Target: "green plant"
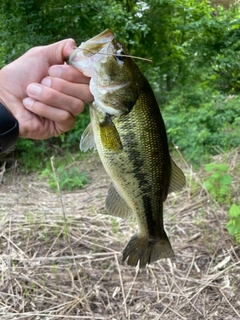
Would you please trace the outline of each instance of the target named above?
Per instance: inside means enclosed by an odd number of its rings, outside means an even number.
[[[230,235],[234,236],[237,242],[240,243],[240,206],[237,205],[233,203],[229,210],[229,220],[227,224],[227,228]]]
[[[19,167],[21,171],[26,173],[43,169],[45,165],[45,161],[44,160],[49,154],[49,147],[48,149],[45,141],[36,141],[28,139],[22,138],[20,138],[17,143],[15,151],[15,155],[18,160],[19,164]]]
[[[217,201],[222,203],[222,202],[226,201],[231,198],[230,197],[232,179],[231,175],[227,173],[228,171],[228,164],[223,164],[212,163],[204,165],[205,171],[212,173],[204,182],[204,186],[209,192]]]
[[[176,90],[169,95],[169,104],[163,108],[162,112],[167,131],[170,148],[174,145],[178,146],[186,159],[194,165],[198,165],[209,162],[210,155],[214,155],[228,151],[239,146],[240,125],[239,110],[240,96],[228,96],[214,92],[208,87],[196,85],[191,87],[186,86],[182,87],[182,93],[177,94],[178,90]]]
[[[60,165],[56,170],[57,177],[60,189],[61,190],[66,190],[71,191],[78,188],[82,188],[82,186],[90,181],[88,177],[87,178],[87,173],[86,171],[80,172],[79,168],[75,166],[69,167],[63,166],[65,165]],[[56,189],[57,187],[57,183],[56,178],[54,173],[51,169],[47,168],[42,173],[40,177],[41,178],[47,177],[48,182],[51,189]]]
[[[111,217],[111,221],[112,231],[113,233],[118,234],[119,230],[119,223],[115,217]]]

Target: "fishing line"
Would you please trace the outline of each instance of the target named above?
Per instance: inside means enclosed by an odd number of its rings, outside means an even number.
[[[93,54],[93,55],[98,53],[99,54],[111,56],[116,56],[129,57],[135,59],[137,59],[149,62],[151,62],[149,63],[154,62],[150,59],[144,58],[130,55],[120,54],[115,53],[117,54],[106,53],[100,52],[95,52],[91,50],[84,48],[78,47],[75,49],[81,50],[85,50]]]

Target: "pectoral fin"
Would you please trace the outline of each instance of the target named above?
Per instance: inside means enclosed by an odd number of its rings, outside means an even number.
[[[113,152],[118,152],[122,150],[122,145],[119,134],[113,122],[109,119],[109,120],[104,122],[103,124],[100,124],[100,135],[101,141],[104,147],[109,150]]]
[[[83,133],[81,137],[80,144],[80,150],[84,152],[85,152],[94,148],[95,147],[95,143],[93,130],[92,125],[90,122],[89,124]]]
[[[175,163],[171,158],[171,177],[170,184],[169,188],[168,193],[170,193],[174,191],[177,191],[181,189],[185,186],[186,182],[186,179],[182,171]]]
[[[132,215],[132,211],[125,201],[119,194],[112,183],[111,183],[105,203],[105,208],[109,214],[123,218],[124,218],[128,217]]]

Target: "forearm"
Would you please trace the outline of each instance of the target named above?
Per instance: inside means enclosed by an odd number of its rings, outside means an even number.
[[[14,145],[17,141],[19,134],[19,127],[18,122],[12,115],[5,106],[1,103],[0,104],[0,154],[4,153],[5,152],[9,149],[14,146]]]

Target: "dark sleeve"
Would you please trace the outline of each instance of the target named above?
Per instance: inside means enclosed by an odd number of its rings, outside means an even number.
[[[4,153],[6,151],[10,148],[17,142],[19,135],[19,127],[18,122],[4,106],[1,102],[0,105],[0,154]]]

